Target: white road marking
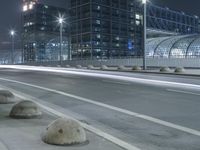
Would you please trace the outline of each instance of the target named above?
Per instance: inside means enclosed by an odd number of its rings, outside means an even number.
[[[82,72],[78,70],[77,71],[63,68],[42,67],[29,66],[25,66],[19,65],[21,66],[11,65],[0,65],[0,68],[8,68],[22,70],[38,71],[45,72],[63,73],[78,75],[94,77],[105,78],[115,80],[127,81],[136,83],[145,84],[156,85],[161,86],[159,85],[168,86],[175,86],[181,88],[191,89],[195,89],[200,90],[200,85],[196,84],[183,83],[177,82],[164,81],[158,80],[146,79],[135,77],[131,77],[119,75],[112,75],[103,73],[99,73],[95,72],[95,73],[91,71],[92,72],[86,71],[88,72]]]
[[[104,132],[99,129],[85,123],[81,122],[79,123],[87,130],[107,140],[115,144],[124,149],[129,150],[142,150],[137,147],[124,141],[109,134]],[[65,114],[55,110],[55,109],[49,107],[42,104],[38,102],[32,98],[30,97],[32,96],[23,96],[22,93],[18,94],[19,92],[16,91],[12,89],[8,88],[6,88],[13,92],[16,97],[23,99],[28,99],[26,98],[30,99],[30,100],[35,102],[38,106],[51,113],[59,117],[61,117],[74,119],[76,118],[73,118]]]
[[[32,87],[47,91],[55,93],[69,97],[85,102],[99,106],[116,111],[122,113],[139,118],[162,125],[168,127],[185,132],[191,134],[198,136],[200,136],[200,131],[189,128],[165,121],[149,116],[134,112],[120,108],[106,104],[99,102],[94,101],[89,99],[74,95],[60,91],[39,86],[18,81],[2,78],[0,78],[0,80],[10,82],[17,83],[23,85]]]
[[[182,93],[187,94],[200,96],[200,93],[196,93],[188,91],[177,90],[171,89],[167,89],[167,91],[171,92]]]
[[[116,84],[127,85],[131,85],[131,83],[125,82],[121,82],[108,80],[102,80],[103,82]]]

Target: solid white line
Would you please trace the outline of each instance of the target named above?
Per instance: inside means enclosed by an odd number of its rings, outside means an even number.
[[[158,124],[175,129],[191,134],[198,136],[200,136],[200,131],[189,128],[165,121],[155,118],[149,116],[134,112],[120,108],[109,105],[102,103],[94,101],[89,99],[74,95],[60,91],[55,90],[39,86],[18,81],[2,78],[0,78],[0,80],[16,83],[32,87],[47,91],[59,94],[76,99],[80,101],[82,101],[99,106],[106,108],[122,113],[139,118]]]
[[[192,92],[179,90],[169,89],[166,90],[170,92],[182,93],[187,94],[200,96],[200,94]]]
[[[140,149],[135,146],[124,141],[109,134],[104,132],[99,129],[85,123],[81,122],[79,123],[87,130],[107,140],[115,144],[124,149],[129,150],[142,150]],[[8,89],[13,92],[16,97],[23,99],[28,99],[26,98],[30,99],[30,100],[35,102],[38,106],[51,113],[59,117],[69,118],[73,119],[75,119],[71,117],[54,109],[44,105],[38,102],[29,96],[25,95],[27,96],[22,96],[22,94],[16,94],[18,93],[14,90],[7,88]]]

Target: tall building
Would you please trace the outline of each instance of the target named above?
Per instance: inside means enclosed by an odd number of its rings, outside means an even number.
[[[59,14],[66,15],[67,10],[63,8],[59,8],[42,4],[38,3],[38,1],[36,0],[23,0],[23,10],[22,14],[23,34],[23,58],[25,62],[34,61],[38,61],[59,60],[59,49],[60,45],[59,36],[59,26],[57,20],[57,16],[58,18]],[[63,55],[63,60],[66,60],[68,56],[67,57],[68,51],[67,53],[68,48],[67,31],[67,25],[66,23],[63,27],[63,34],[64,38],[63,43],[62,42],[64,48],[62,53]]]
[[[71,0],[71,35],[72,55],[74,59],[89,59],[105,59],[117,57],[126,57],[130,56],[141,55],[142,29],[142,22],[141,17],[142,11],[140,7],[142,7],[139,2],[134,2],[131,0]]]

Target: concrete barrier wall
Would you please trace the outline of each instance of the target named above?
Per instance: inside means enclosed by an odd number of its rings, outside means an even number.
[[[62,62],[62,66],[70,65],[73,66],[79,65],[86,66],[90,65],[99,66],[103,65],[114,66],[124,65],[125,66],[136,66],[134,65],[142,66],[143,62],[144,61],[140,58],[134,58],[132,59],[119,59],[101,60],[80,60],[64,61]],[[177,67],[196,68],[200,68],[200,58],[178,58],[164,59],[148,58],[147,61],[147,66],[150,67],[158,67],[162,66]],[[38,65],[51,66],[55,66],[59,65],[59,62],[56,62],[53,61],[49,62],[34,62],[26,63],[26,65]]]

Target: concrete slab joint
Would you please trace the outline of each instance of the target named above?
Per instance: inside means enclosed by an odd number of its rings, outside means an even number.
[[[48,144],[59,145],[69,145],[82,144],[87,142],[86,138],[86,134],[84,129],[78,121],[72,119],[66,118],[60,118],[54,121],[47,127],[45,132],[42,138],[43,141]]]

